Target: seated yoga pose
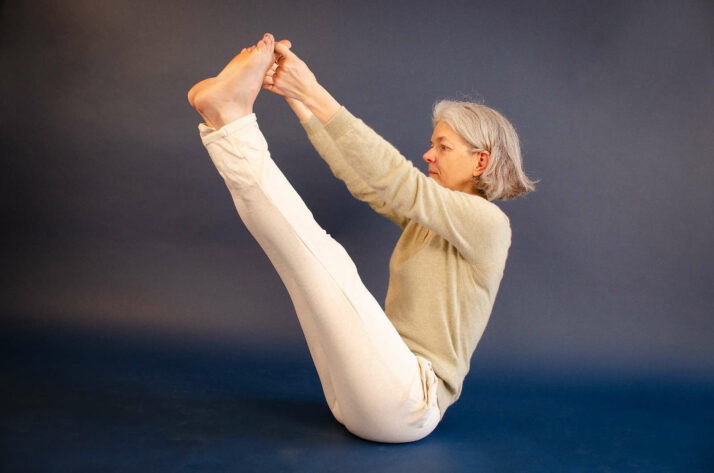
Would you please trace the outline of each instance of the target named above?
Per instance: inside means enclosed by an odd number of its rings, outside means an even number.
[[[200,137],[232,197],[241,219],[270,259],[290,295],[332,415],[353,434],[372,441],[395,443],[418,441],[433,431],[450,405],[459,397],[472,355],[488,321],[504,269],[511,238],[509,219],[491,200],[512,198],[532,190],[534,183],[523,173],[517,135],[508,121],[496,111],[479,104],[443,101],[434,106],[432,143],[422,158],[428,163],[428,176],[416,169],[396,149],[337,102],[318,82],[306,64],[292,52],[288,40],[278,42],[268,33],[259,42],[237,55],[217,76],[200,82],[189,91],[188,100],[205,121],[199,125]],[[300,120],[316,150],[353,195],[402,228],[402,234],[391,257],[389,286],[384,310],[364,286],[347,251],[317,224],[310,211],[272,160],[251,108],[262,87],[285,97]]]

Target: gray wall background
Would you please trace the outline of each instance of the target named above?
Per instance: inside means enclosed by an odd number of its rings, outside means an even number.
[[[307,351],[289,299],[271,265],[239,221],[227,191],[197,137],[198,116],[187,104],[186,93],[196,81],[216,74],[233,55],[268,31],[292,41],[295,50],[336,97],[419,165],[431,133],[430,107],[438,98],[471,96],[505,113],[520,133],[528,175],[542,180],[534,194],[502,205],[513,223],[513,245],[492,318],[473,361],[477,369],[547,370],[607,375],[673,375],[714,378],[713,210],[714,90],[714,9],[710,1],[358,2],[197,2],[5,1],[2,7],[2,316],[5,324],[203,343],[224,346],[265,346],[288,351]],[[368,288],[383,302],[388,280],[388,260],[400,230],[351,198],[312,149],[297,121],[279,97],[263,92],[255,108],[274,157],[324,227],[345,246],[354,259]]]

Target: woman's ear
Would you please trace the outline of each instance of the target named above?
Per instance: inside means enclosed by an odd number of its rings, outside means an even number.
[[[474,153],[474,158],[473,177],[477,177],[481,175],[486,169],[488,165],[490,157],[490,152],[483,150]]]

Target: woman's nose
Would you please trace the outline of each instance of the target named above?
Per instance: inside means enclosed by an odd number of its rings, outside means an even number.
[[[425,161],[429,163],[434,162],[435,158],[433,151],[433,149],[429,149],[428,151],[424,153],[423,158]]]

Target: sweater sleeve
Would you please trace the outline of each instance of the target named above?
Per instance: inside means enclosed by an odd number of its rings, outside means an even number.
[[[352,196],[368,204],[373,210],[391,220],[402,228],[408,223],[408,219],[394,210],[354,171],[343,157],[340,150],[326,131],[323,125],[314,115],[306,121],[301,123],[305,130],[310,141],[336,177],[343,181]]]
[[[394,211],[430,229],[452,244],[467,261],[487,265],[500,259],[493,256],[506,254],[510,246],[511,234],[508,218],[496,205],[483,198],[443,187],[420,171],[391,145],[361,120],[355,117],[343,106],[324,128],[351,168]]]

